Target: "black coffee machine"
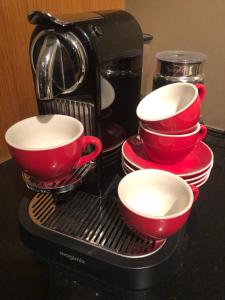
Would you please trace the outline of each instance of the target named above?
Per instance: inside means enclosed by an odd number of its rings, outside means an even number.
[[[29,15],[30,23],[37,25],[32,35],[30,45],[30,55],[39,113],[44,114],[59,113],[76,117],[83,123],[86,135],[96,135],[103,141],[103,150],[96,167],[100,183],[105,182],[106,175],[113,173],[120,163],[120,146],[126,137],[137,132],[137,126],[136,109],[140,96],[142,69],[143,43],[143,36],[140,26],[131,15],[124,11],[103,11],[99,12],[80,14],[62,18],[54,17],[49,14],[34,12]]]
[[[146,240],[137,236],[127,228],[120,215],[116,190],[118,182],[124,175],[121,170],[121,146],[125,138],[137,132],[138,121],[136,115],[136,108],[140,98],[143,46],[143,34],[137,21],[126,11],[102,11],[100,12],[80,14],[62,18],[39,12],[34,12],[29,15],[29,21],[33,24],[37,25],[31,37],[30,50],[31,62],[39,112],[41,114],[66,114],[77,118],[84,124],[85,134],[97,135],[103,141],[103,152],[99,159],[85,166],[66,181],[47,186],[23,174],[23,178],[30,189],[39,192],[24,198],[21,204],[19,214],[21,237],[26,246],[40,257],[56,268],[64,278],[87,279],[109,290],[115,290],[119,293],[136,290],[147,296],[146,289],[166,278],[173,268],[174,254],[180,239],[180,232],[167,240]],[[152,39],[145,35],[146,40]]]

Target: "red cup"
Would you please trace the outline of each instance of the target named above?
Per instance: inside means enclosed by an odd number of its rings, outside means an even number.
[[[187,184],[183,179],[176,175],[166,171],[151,169],[147,169],[143,170],[139,170],[126,175],[120,182],[118,188],[118,193],[121,205],[121,212],[124,220],[131,229],[143,236],[158,239],[163,239],[172,235],[182,228],[188,219],[193,204],[199,194],[198,188]]]
[[[139,125],[139,134],[143,142],[143,146],[148,157],[153,161],[166,164],[175,163],[180,161],[184,159],[193,149],[207,134],[207,129],[204,125],[197,123],[195,130],[189,133],[181,134],[164,134],[149,130],[144,128],[142,124]]]
[[[176,134],[182,134],[191,131],[199,120],[200,116],[200,108],[206,92],[204,85],[200,84],[182,83],[180,82],[167,85],[155,90],[149,94],[138,104],[136,112],[138,117],[146,128],[156,130],[161,133]]]
[[[57,115],[44,115],[31,117],[23,120],[11,126],[7,131],[5,135],[5,139],[8,145],[12,157],[20,167],[24,171],[40,180],[54,180],[65,176],[70,173],[73,169],[79,168],[83,165],[97,157],[101,151],[102,147],[101,141],[97,138],[93,136],[84,136],[84,131],[82,123],[76,119],[69,116],[55,114]],[[85,155],[82,154],[83,150],[89,145],[93,145],[95,150]]]

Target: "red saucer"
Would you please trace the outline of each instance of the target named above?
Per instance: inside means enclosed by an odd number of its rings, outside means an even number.
[[[122,150],[122,155],[124,158],[126,160],[135,167],[139,169],[145,169],[150,168],[159,169],[171,172],[180,176],[192,176],[197,174],[205,170],[211,166],[213,162],[213,153],[209,147],[203,142],[200,142],[184,160],[180,162],[172,164],[159,164],[151,161],[147,155],[144,150],[143,143],[138,134],[130,137],[123,143]]]
[[[205,176],[197,181],[193,182],[188,182],[184,179],[188,184],[192,184],[199,188],[200,187],[204,184],[205,184],[208,179],[210,175],[210,174],[205,175],[207,176],[203,175]],[[136,170],[131,170],[130,168],[123,164],[122,165],[122,169],[125,175],[126,175],[134,171]]]
[[[207,177],[203,180],[200,182],[194,185],[198,188],[199,188],[206,183],[209,178],[209,176]]]
[[[211,166],[204,171],[203,171],[191,176],[179,176],[182,178],[188,183],[193,183],[191,182],[196,181],[202,179],[207,175],[211,175],[210,174],[213,164]],[[128,160],[127,162],[123,156],[121,164],[124,170],[129,173],[135,171],[139,169],[129,163]]]

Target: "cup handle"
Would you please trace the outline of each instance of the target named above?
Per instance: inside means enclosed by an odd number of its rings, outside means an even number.
[[[189,184],[189,185],[192,190],[194,198],[193,197],[193,201],[194,203],[197,199],[199,195],[199,190],[195,185]]]
[[[205,85],[203,84],[196,83],[195,85],[198,90],[199,97],[200,99],[200,103],[202,103],[205,97],[206,93]]]
[[[200,123],[200,128],[199,133],[198,142],[202,140],[206,137],[207,133],[207,129],[205,125],[201,124]]]
[[[94,136],[83,136],[83,142],[82,140],[83,145],[82,145],[84,150],[88,145],[94,145],[94,150],[90,153],[81,156],[77,164],[76,163],[76,168],[79,168],[90,161],[96,158],[100,153],[102,149],[102,144],[100,140],[96,137]]]

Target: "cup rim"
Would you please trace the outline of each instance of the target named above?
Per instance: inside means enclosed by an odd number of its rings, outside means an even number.
[[[182,138],[194,135],[200,131],[200,124],[199,122],[197,123],[195,128],[194,131],[189,132],[187,133],[179,134],[175,134],[173,133],[169,134],[161,133],[157,131],[157,132],[153,130],[153,131],[146,128],[144,126],[142,122],[139,122],[139,126],[145,131],[153,135],[158,136],[174,138]]]
[[[33,151],[45,151],[59,148],[67,145],[71,143],[80,137],[83,133],[84,129],[83,125],[80,121],[73,117],[65,115],[59,114],[49,114],[45,115],[38,115],[27,118],[24,119],[15,123],[6,130],[5,137],[6,143],[10,146],[15,149],[32,152]],[[26,122],[29,120],[40,118],[53,118],[51,117],[65,119],[69,120],[69,119],[80,126],[80,129],[78,134],[68,141],[60,143],[57,145],[55,145],[47,147],[37,147],[39,148],[31,147],[22,147],[17,145],[10,140],[10,134],[17,126]]]
[[[118,185],[117,192],[120,200],[125,207],[132,212],[142,217],[149,219],[156,220],[160,220],[165,219],[163,220],[168,220],[179,217],[183,215],[190,210],[193,204],[194,200],[194,196],[192,190],[190,186],[187,182],[177,175],[173,174],[173,173],[162,170],[152,169],[140,169],[142,170],[137,170],[125,175],[121,180]],[[182,210],[177,213],[165,216],[156,216],[146,213],[142,213],[136,210],[131,206],[123,199],[122,198],[120,192],[121,187],[127,179],[127,178],[134,177],[138,176],[139,173],[163,173],[175,178],[176,178],[176,180],[181,182],[182,184],[186,186],[187,189],[190,196],[191,196],[188,204]]]
[[[136,110],[136,113],[139,119],[140,119],[147,122],[154,122],[166,120],[176,116],[184,111],[192,105],[197,97],[198,93],[198,89],[197,88],[194,84],[190,83],[180,82],[175,82],[177,83],[172,83],[161,87],[151,92],[142,99],[139,103]],[[148,118],[141,116],[140,112],[140,108],[145,102],[149,101],[148,98],[150,98],[161,91],[163,89],[171,89],[171,88],[176,85],[184,85],[192,87],[195,91],[195,93],[192,100],[188,103],[188,105],[184,107],[175,113],[167,115],[166,117],[156,118]]]

